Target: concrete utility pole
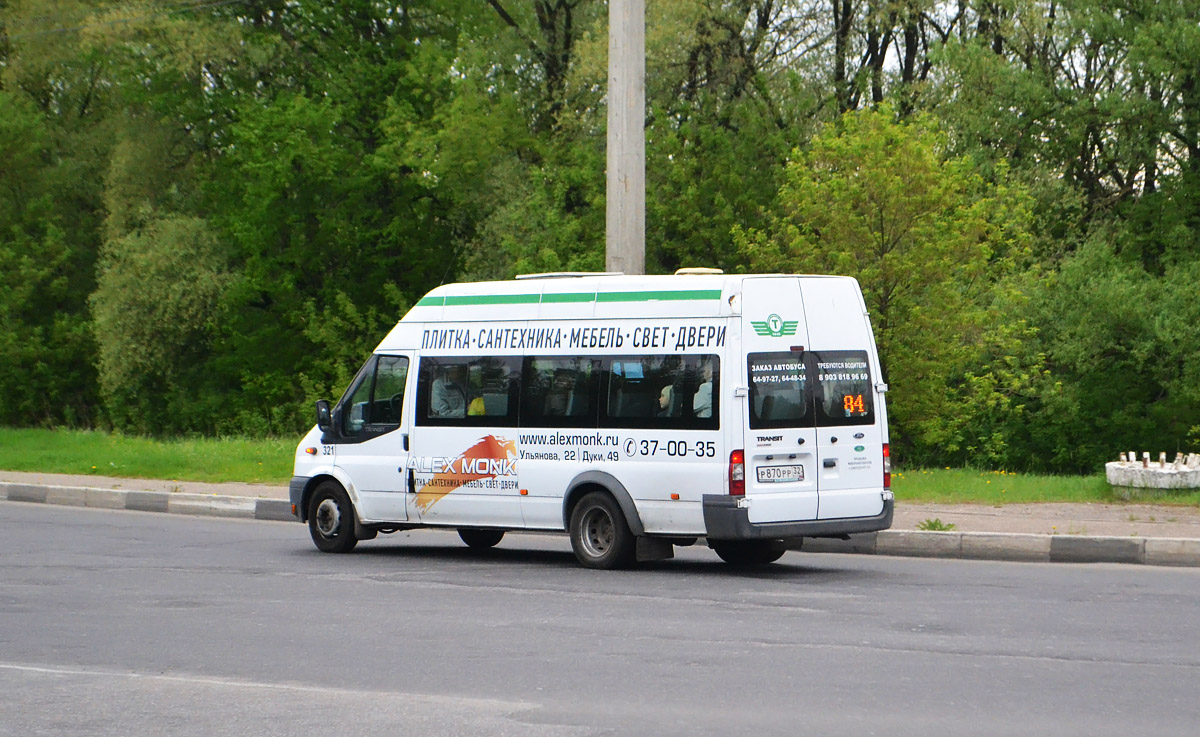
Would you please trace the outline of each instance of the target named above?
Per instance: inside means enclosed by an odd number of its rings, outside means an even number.
[[[645,107],[645,0],[609,0],[609,68],[608,91],[606,237],[606,270],[635,274],[645,274],[645,138],[644,129]]]

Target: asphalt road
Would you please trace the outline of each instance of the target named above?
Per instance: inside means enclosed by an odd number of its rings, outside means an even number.
[[[380,537],[347,557],[318,554],[301,525],[6,503],[0,506],[0,735],[273,735],[398,733],[416,735],[997,735],[1196,735],[1200,721],[1200,570],[1111,565],[1030,564],[791,553],[762,573],[735,573],[704,548],[680,549],[677,559],[626,572],[595,572],[576,566],[566,538],[512,535],[487,555],[471,552],[453,534],[427,531]]]

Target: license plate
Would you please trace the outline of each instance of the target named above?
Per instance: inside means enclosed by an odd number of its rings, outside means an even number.
[[[804,481],[804,467],[801,465],[780,465],[778,466],[761,466],[757,467],[757,479],[759,483],[771,483]]]

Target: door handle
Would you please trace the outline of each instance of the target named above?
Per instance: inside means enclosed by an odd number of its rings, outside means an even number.
[[[832,468],[836,467],[836,459],[823,459],[823,468]]]
[[[406,451],[410,451],[409,442],[409,436],[406,432],[402,436],[403,449]]]
[[[408,472],[407,481],[407,493],[415,493],[415,474],[414,470],[410,468]]]

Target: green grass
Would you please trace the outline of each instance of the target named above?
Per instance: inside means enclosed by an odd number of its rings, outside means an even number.
[[[1056,502],[1061,503],[1125,503],[1130,501],[1163,504],[1200,506],[1200,489],[1187,492],[1153,493],[1131,499],[1113,489],[1101,473],[1088,476],[1067,476],[1020,474],[1003,471],[986,471],[975,469],[912,469],[893,472],[893,490],[898,500],[922,503],[961,503],[995,505]]]
[[[292,473],[293,453],[299,438],[252,439],[248,438],[160,440],[87,431],[19,429],[0,429],[0,466],[1,470],[192,481],[286,484]],[[893,487],[897,500],[922,503],[964,503],[992,505],[1053,502],[1122,503],[1130,500],[1112,489],[1101,474],[1086,476],[1034,475],[972,469],[910,469],[893,473]],[[1177,492],[1132,499],[1160,504],[1200,506],[1200,490],[1185,493]]]
[[[293,456],[299,437],[279,439],[252,439],[246,438],[161,440],[86,431],[20,429],[0,429],[0,470],[190,481],[286,484],[292,475]]]

